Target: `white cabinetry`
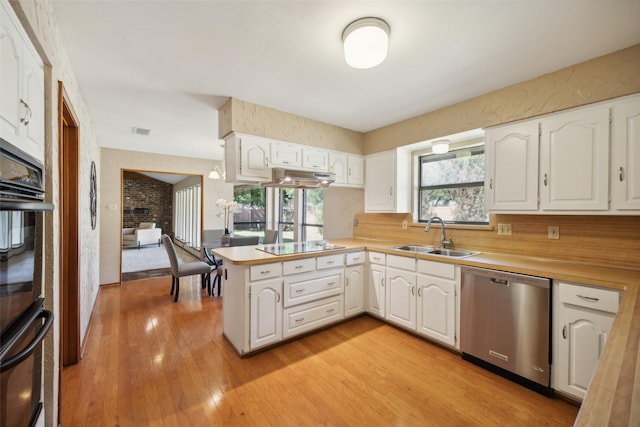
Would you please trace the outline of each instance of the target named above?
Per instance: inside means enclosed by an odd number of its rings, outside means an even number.
[[[362,313],[365,309],[364,302],[365,288],[364,290],[365,278],[365,272],[364,268],[365,252],[356,252],[354,253],[348,253],[346,257],[345,280],[344,303],[344,311],[345,317],[353,316]]]
[[[365,181],[364,174],[364,157],[359,155],[349,154],[341,152],[331,151],[329,154],[329,172],[336,174],[336,179],[333,185],[363,186]]]
[[[281,340],[282,336],[282,279],[271,279],[264,281],[250,284],[251,329],[250,346],[252,350]]]
[[[265,182],[270,181],[272,177],[269,160],[270,154],[270,143],[268,140],[258,137],[240,134],[230,134],[225,140],[225,151],[226,181],[234,183],[251,182]]]
[[[487,206],[489,211],[535,211],[538,207],[538,162],[539,140],[539,121],[529,121],[497,128],[487,129],[485,135],[485,152],[486,164],[485,187],[487,194]]]
[[[365,212],[387,212],[406,213],[410,212],[411,189],[410,180],[411,165],[409,152],[402,149],[396,149],[365,156]]]
[[[640,210],[640,96],[636,96],[613,103],[612,108],[612,160],[611,177],[612,209],[619,211]]]
[[[329,170],[329,160],[328,151],[320,148],[302,147],[302,165],[304,169],[308,169],[317,171],[328,172]]]
[[[386,254],[375,252],[368,252],[369,267],[368,270],[368,299],[367,312],[381,318],[385,318],[385,291],[386,269]]]
[[[450,346],[458,346],[457,339],[457,312],[457,293],[456,267],[452,264],[442,263],[425,260],[417,260],[417,318],[416,331],[420,334]]]
[[[290,144],[278,142],[271,142],[271,165],[274,167],[302,167],[302,146],[295,144]]]
[[[44,158],[44,74],[42,62],[36,52],[9,4],[3,1],[0,5],[0,77],[0,125],[0,137],[11,143],[33,157],[42,162]]]
[[[553,343],[553,370],[552,385],[555,390],[579,399],[584,397],[604,347],[618,309],[619,299],[619,293],[615,291],[561,282],[554,282],[554,296],[553,331],[552,335]]]
[[[588,107],[543,118],[541,124],[540,173],[541,209],[546,211],[597,210],[608,211],[609,144],[609,105],[600,105],[596,107]]]
[[[416,289],[415,258],[387,255],[386,283],[386,319],[390,322],[414,330],[416,326]]]

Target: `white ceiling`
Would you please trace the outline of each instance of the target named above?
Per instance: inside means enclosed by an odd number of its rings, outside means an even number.
[[[487,1],[480,0],[402,1],[120,1],[53,1],[54,9],[84,97],[90,111],[100,146],[220,160],[223,154],[217,135],[217,110],[229,96],[357,131],[368,131],[611,52],[640,43],[640,1],[623,0]],[[340,33],[352,20],[373,15],[390,23],[389,57],[380,66],[367,70],[354,70],[344,63]],[[151,129],[150,136],[133,135],[132,127]]]

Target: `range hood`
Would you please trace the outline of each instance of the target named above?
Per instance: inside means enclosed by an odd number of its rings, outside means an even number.
[[[262,186],[269,187],[307,188],[320,187],[326,187],[335,181],[335,174],[327,172],[307,171],[292,170],[281,168],[272,168],[272,181],[268,183],[263,183]]]

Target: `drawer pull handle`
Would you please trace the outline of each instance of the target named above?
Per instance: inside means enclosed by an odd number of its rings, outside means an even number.
[[[298,265],[293,268],[298,269],[299,269],[303,268],[303,265]]]
[[[326,309],[326,313],[331,313],[336,309],[332,308],[327,310]]]
[[[588,301],[595,302],[599,301],[599,298],[595,297],[593,297],[577,294],[578,297]]]
[[[330,265],[335,263],[335,261],[327,261],[327,265],[328,263]]]
[[[304,288],[299,288],[301,289],[298,289],[297,288],[296,293],[301,293],[306,291],[306,289]]]
[[[333,286],[337,283],[334,281],[330,282],[329,283],[328,281],[327,286]]]
[[[620,167],[618,172],[619,176],[619,181],[622,182],[624,181],[624,171],[623,167]]]
[[[260,271],[260,274],[268,274],[272,271],[270,270],[263,270],[265,271]]]
[[[361,258],[359,256],[357,257],[353,257],[353,261],[357,261]]]
[[[300,318],[295,320],[296,323],[300,323],[300,322],[304,321],[304,317]]]

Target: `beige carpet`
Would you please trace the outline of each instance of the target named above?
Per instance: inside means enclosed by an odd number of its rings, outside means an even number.
[[[170,265],[168,256],[165,248],[162,244],[161,246],[147,246],[139,249],[135,248],[124,248],[122,251],[122,280],[125,281],[157,276],[170,275]],[[197,261],[198,259],[180,247],[176,247],[176,251],[179,258],[184,262],[188,262]]]

